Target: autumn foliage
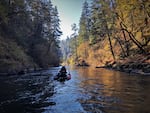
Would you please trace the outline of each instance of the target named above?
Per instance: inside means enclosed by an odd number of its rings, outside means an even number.
[[[144,0],[139,1],[135,0],[130,1],[126,0],[94,0],[90,5],[86,2],[84,3],[80,20],[79,33],[77,37],[71,37],[70,40],[71,41],[75,39],[77,43],[77,47],[74,49],[78,50],[76,55],[74,50],[70,51],[74,60],[74,63],[78,63],[82,60],[86,61],[89,65],[94,66],[102,66],[116,62],[125,61],[128,59],[136,57],[137,55],[140,56],[148,55],[150,52],[150,6],[150,2],[147,0],[142,1]],[[142,58],[144,57],[140,57],[138,58]],[[149,60],[146,61],[149,62]],[[72,46],[74,45],[69,45]]]

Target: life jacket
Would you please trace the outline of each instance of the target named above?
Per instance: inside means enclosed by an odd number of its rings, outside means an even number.
[[[63,67],[60,71],[60,76],[62,77],[66,77],[67,75],[66,69],[64,68]]]

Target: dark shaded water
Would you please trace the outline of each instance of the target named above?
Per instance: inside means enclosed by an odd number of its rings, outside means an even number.
[[[103,69],[79,68],[71,68],[73,69],[68,68],[70,71],[72,76],[71,80],[63,82],[53,81],[52,79],[55,74],[59,71],[59,68],[50,68],[49,70],[45,71],[40,75],[31,75],[13,76],[5,77],[0,76],[0,113],[150,113],[150,95],[149,97],[150,90],[150,76],[145,76],[130,74],[123,73],[115,71]]]

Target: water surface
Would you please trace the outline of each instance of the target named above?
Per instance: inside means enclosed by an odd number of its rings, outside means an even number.
[[[54,113],[150,113],[150,97],[149,95],[150,91],[150,76],[137,75],[133,74],[128,74],[116,71],[103,69],[81,68],[68,68],[72,76],[71,80],[63,82],[53,81],[52,78],[56,75],[60,68],[59,67],[55,67],[45,71],[40,75],[33,75],[29,74],[20,76],[19,75],[6,77],[0,77],[0,109],[1,113],[13,113],[11,112],[18,113]]]

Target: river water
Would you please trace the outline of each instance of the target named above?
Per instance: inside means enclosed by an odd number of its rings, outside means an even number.
[[[16,75],[5,77],[0,75],[0,113],[150,113],[150,95],[149,97],[150,89],[150,76],[147,76],[131,74],[110,70],[102,69],[96,69],[85,67],[87,68],[73,68],[67,67],[68,71],[70,72],[72,76],[71,80],[63,82],[54,81],[53,78],[57,73],[61,67],[55,67],[36,74]]]

